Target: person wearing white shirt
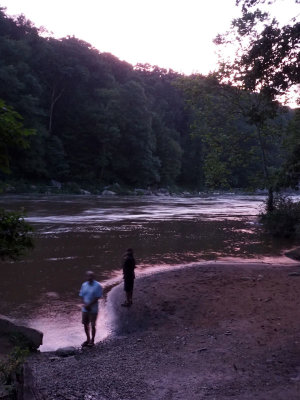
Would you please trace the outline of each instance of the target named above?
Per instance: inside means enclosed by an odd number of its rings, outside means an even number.
[[[96,322],[98,314],[99,307],[98,306],[98,301],[102,296],[103,291],[102,287],[99,282],[94,279],[94,273],[91,271],[86,271],[87,281],[83,283],[80,290],[79,295],[83,299],[82,314],[82,321],[86,335],[87,339],[81,346],[93,346],[94,344],[96,332]]]

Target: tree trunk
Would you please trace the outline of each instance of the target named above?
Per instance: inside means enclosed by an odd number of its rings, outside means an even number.
[[[268,197],[267,201],[266,208],[267,213],[272,213],[274,210],[274,198],[273,189],[271,186],[268,190]]]
[[[55,105],[62,95],[64,91],[64,89],[62,89],[56,96],[56,89],[54,85],[52,92],[49,116],[49,120],[48,131],[50,135],[52,133],[53,119],[53,114]]]
[[[267,213],[270,213],[274,211],[274,192],[270,182],[268,169],[267,166],[266,157],[265,152],[264,145],[261,133],[261,127],[257,127],[258,132],[258,136],[261,150],[261,154],[262,158],[264,175],[266,182],[266,183],[268,190],[268,196],[266,205],[266,209]]]

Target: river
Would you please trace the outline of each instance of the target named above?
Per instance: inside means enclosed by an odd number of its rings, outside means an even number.
[[[134,248],[138,266],[136,274],[150,273],[158,269],[173,268],[178,266],[201,262],[230,261],[239,261],[288,262],[281,254],[292,245],[284,241],[273,239],[263,233],[257,217],[263,206],[264,196],[232,195],[220,195],[216,194],[196,197],[164,196],[133,197],[73,196],[0,196],[0,206],[13,210],[26,209],[28,222],[34,227],[35,247],[21,262],[1,262],[0,291],[1,295],[0,314],[7,316],[14,320],[42,330],[44,335],[43,351],[55,349],[62,346],[79,344],[85,339],[80,321],[80,302],[78,292],[86,270],[93,270],[107,292],[111,286],[121,281],[120,264],[122,255],[128,246]],[[101,312],[98,322],[98,341],[108,335],[109,329],[105,322],[105,312]]]

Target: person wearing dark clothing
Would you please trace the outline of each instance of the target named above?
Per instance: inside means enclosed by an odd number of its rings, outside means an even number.
[[[134,285],[135,273],[134,271],[136,263],[133,254],[133,249],[129,248],[126,252],[124,256],[122,265],[124,282],[124,290],[126,294],[126,299],[122,306],[126,307],[130,307],[132,304],[133,289]]]

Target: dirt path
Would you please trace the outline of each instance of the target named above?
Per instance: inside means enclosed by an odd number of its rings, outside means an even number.
[[[115,311],[117,337],[68,358],[53,358],[53,354],[43,354],[32,359],[30,365],[38,389],[45,399],[154,400],[200,399],[233,400],[300,400],[300,276],[292,274],[300,272],[299,266],[271,266],[260,264],[234,265],[220,265],[216,264],[166,272],[137,280],[134,305],[130,310],[118,306],[123,298],[122,288],[118,287],[112,290],[108,306]]]

